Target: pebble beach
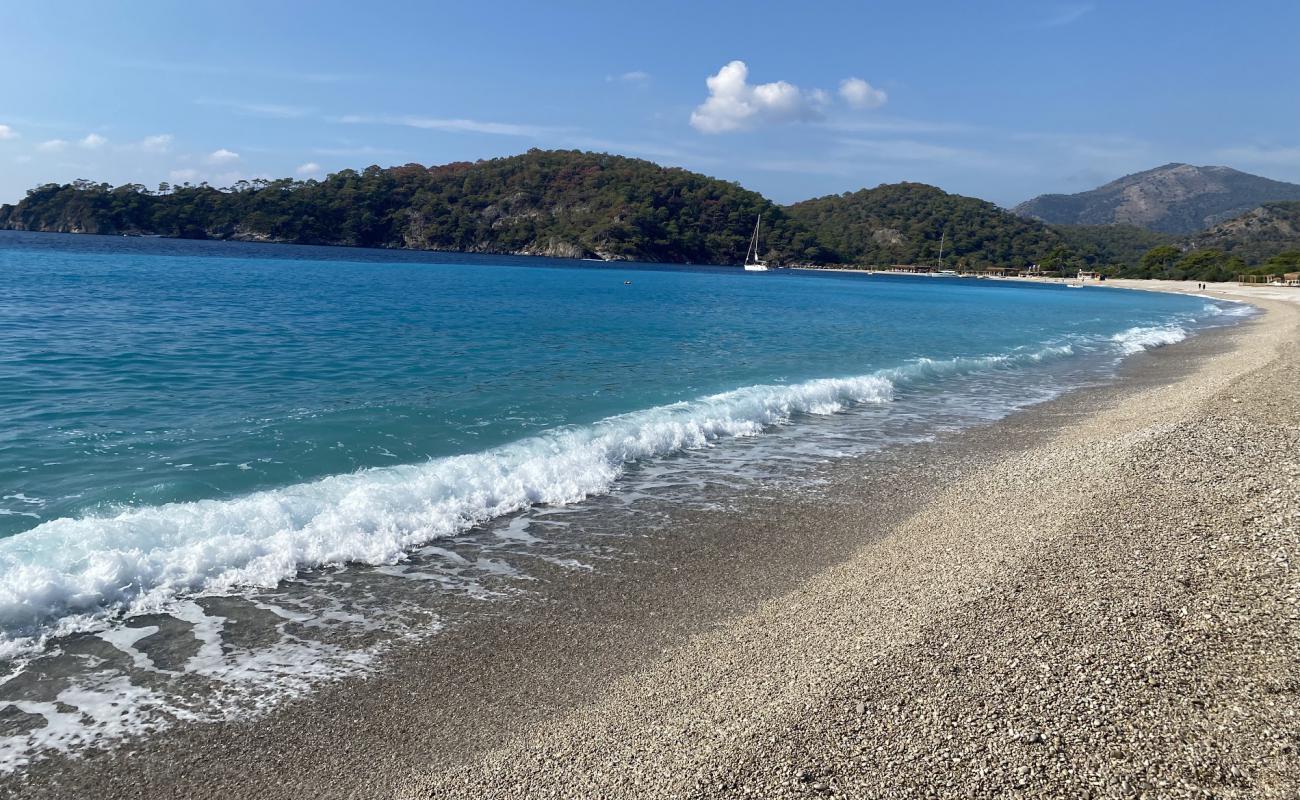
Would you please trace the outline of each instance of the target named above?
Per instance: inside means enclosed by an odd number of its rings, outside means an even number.
[[[1300,304],[1250,297],[1265,313],[1247,322],[1135,357],[1114,384],[1080,391],[995,423],[903,449],[890,464],[846,462],[806,507],[753,498],[742,513],[689,514],[627,572],[575,580],[527,611],[455,630],[396,655],[379,674],[341,682],[254,720],[178,727],[150,739],[40,763],[0,790],[10,797],[730,798],[735,797],[1295,797],[1300,770],[1299,591],[1293,566],[1300,513]]]

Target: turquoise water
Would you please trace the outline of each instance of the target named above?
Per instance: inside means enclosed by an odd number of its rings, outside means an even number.
[[[950,382],[981,378],[983,419],[1021,405],[1031,392],[1106,371],[1124,356],[1178,339],[1234,311],[1204,299],[1150,293],[985,281],[784,271],[755,275],[733,268],[593,264],[577,261],[0,232],[0,639],[15,645],[133,611],[157,609],[187,593],[272,585],[304,568],[343,562],[392,563],[414,547],[536,503],[572,503],[609,490],[631,465],[870,407],[915,407],[919,429],[927,425],[922,397],[942,398]]]

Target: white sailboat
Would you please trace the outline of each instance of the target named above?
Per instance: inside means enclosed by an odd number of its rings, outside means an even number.
[[[757,219],[753,235],[748,249],[747,250],[744,266],[744,271],[768,271],[769,268],[766,262],[759,258],[759,240],[761,224],[761,213]]]

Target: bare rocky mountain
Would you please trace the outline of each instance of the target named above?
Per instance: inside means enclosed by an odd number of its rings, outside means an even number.
[[[1093,190],[1070,195],[1058,194],[1041,195],[1012,209],[1017,214],[1049,223],[1093,225],[1126,224],[1166,233],[1187,234],[1198,232],[1272,201],[1300,200],[1300,185],[1277,181],[1221,166],[1200,166],[1173,163],[1126,176]]]

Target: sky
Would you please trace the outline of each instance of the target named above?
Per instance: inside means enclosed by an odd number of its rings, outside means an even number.
[[[112,183],[230,183],[260,177],[320,178],[340,169],[412,163],[435,164],[512,155],[535,147],[594,150],[638,157],[738,182],[781,203],[905,180],[923,182],[1009,206],[1044,192],[1078,192],[1130,173],[1173,161],[1220,165],[1300,183],[1300,62],[1295,54],[1300,2],[1278,1],[919,2],[532,2],[319,2],[0,0],[0,202],[16,202],[32,186],[81,178]]]

